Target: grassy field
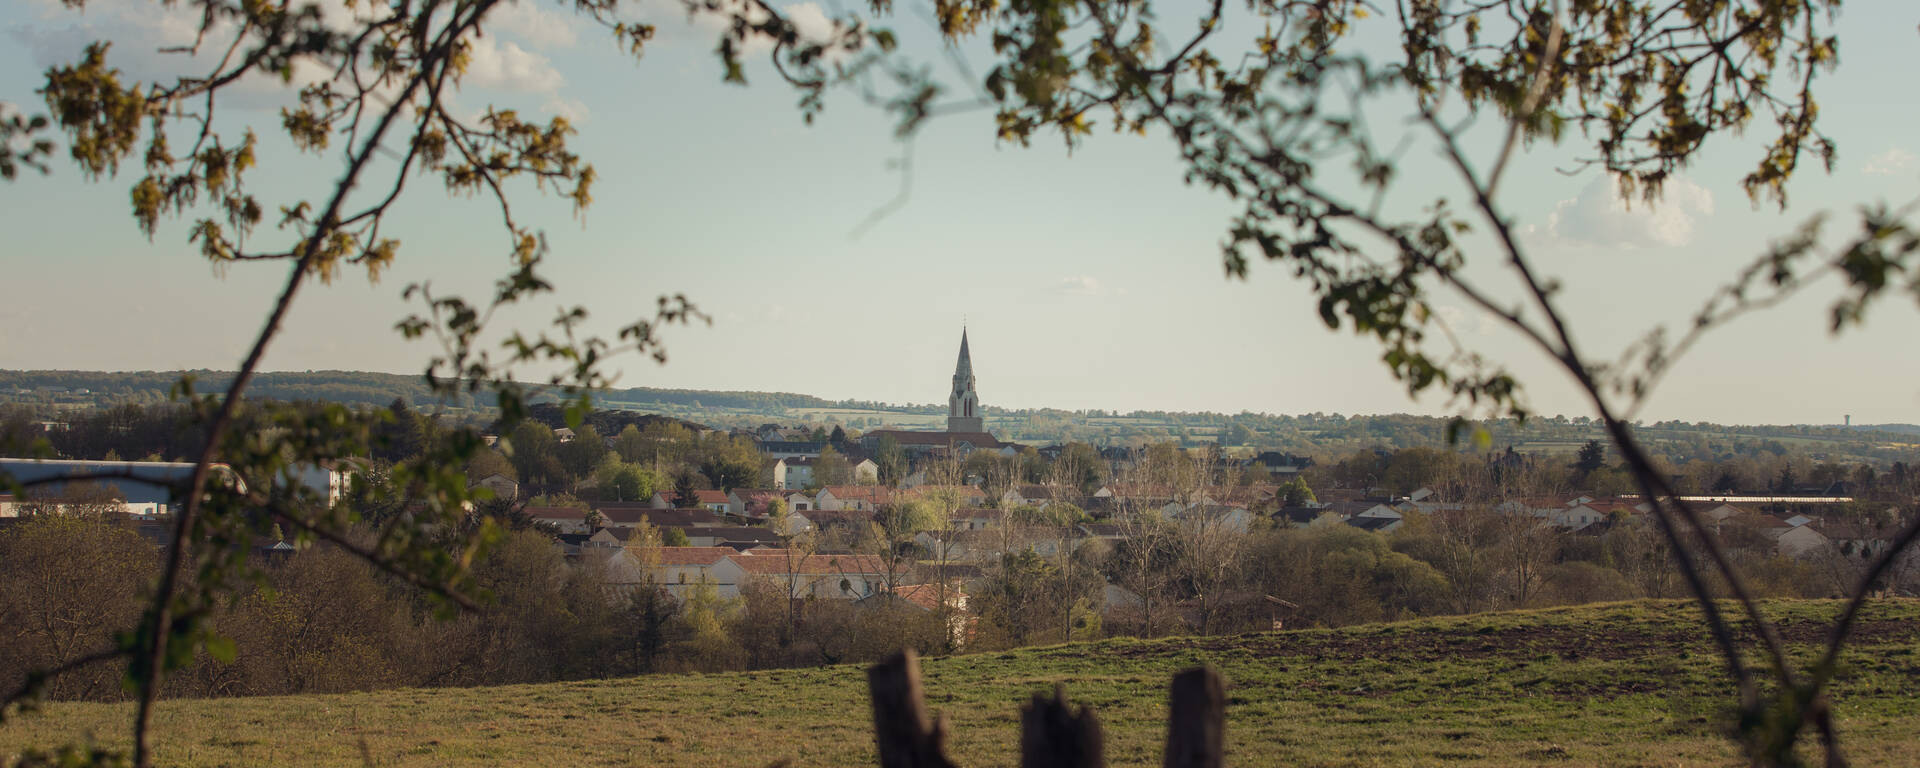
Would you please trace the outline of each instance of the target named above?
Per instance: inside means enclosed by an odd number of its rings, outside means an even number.
[[[1212,664],[1228,681],[1229,763],[1240,766],[1733,766],[1740,760],[1718,729],[1731,694],[1694,611],[1684,603],[1644,602],[1436,619],[1352,628],[1151,641],[1120,640],[925,660],[928,703],[951,721],[951,752],[963,766],[1015,764],[1018,707],[1032,695],[1064,682],[1071,699],[1095,706],[1107,731],[1112,765],[1157,765],[1163,736],[1166,682],[1172,673],[1195,664]],[[594,765],[765,766],[784,759],[800,767],[873,765],[863,668],[841,666],[815,669],[661,677],[474,689],[410,690],[345,695],[165,702],[157,713],[161,764],[192,766],[289,765]],[[1920,600],[1870,605],[1833,696],[1844,740],[1857,765],[1911,765],[1920,745]],[[62,703],[0,727],[0,764],[11,764],[21,748],[95,737],[106,747],[123,744],[127,706]],[[1822,602],[1771,603],[1802,659],[1807,658],[1835,605]]]

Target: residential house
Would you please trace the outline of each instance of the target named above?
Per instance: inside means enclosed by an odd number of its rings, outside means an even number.
[[[1018,449],[1012,444],[1002,442],[985,431],[958,431],[932,432],[879,429],[865,432],[861,438],[861,451],[868,455],[876,454],[882,441],[889,438],[910,458],[950,456],[962,459],[976,450],[989,450],[1012,456]]]
[[[781,543],[780,535],[774,531],[759,527],[733,526],[721,526],[717,527],[690,527],[681,529],[688,538],[688,543],[693,546],[729,547],[738,551],[762,545],[776,546]]]
[[[904,501],[927,497],[935,493],[948,494],[964,506],[983,506],[988,502],[987,494],[979,488],[968,485],[922,485],[893,494],[892,501]]]
[[[718,526],[724,524],[722,514],[706,508],[660,509],[629,505],[615,505],[597,502],[595,509],[601,515],[601,526],[623,528],[636,527],[643,521],[656,527],[669,527],[682,528],[700,526]]]
[[[737,488],[730,491],[727,495],[728,502],[727,513],[735,517],[748,518],[763,518],[767,516],[770,503],[775,500],[786,501],[788,491],[781,489],[749,489]],[[793,509],[790,503],[787,508]]]
[[[1019,506],[1031,506],[1043,508],[1057,500],[1066,500],[1078,495],[1070,489],[1034,484],[1023,484],[1009,487],[1000,498],[1000,507],[1008,509]]]
[[[726,491],[700,489],[692,492],[696,498],[695,506],[719,513],[727,513],[729,503]],[[678,505],[674,502],[679,493],[670,489],[654,493],[649,504],[653,509],[672,509]]]
[[[1085,539],[1102,541],[1112,543],[1118,543],[1126,538],[1123,528],[1119,524],[1109,523],[1082,523],[1078,527]]]
[[[1803,559],[1835,551],[1833,543],[1817,527],[1809,525],[1794,526],[1790,525],[1786,528],[1768,532],[1775,540],[1779,554],[1796,559]]]
[[[1266,474],[1274,483],[1286,483],[1299,476],[1301,472],[1313,466],[1314,462],[1311,457],[1297,456],[1286,453],[1269,451],[1257,454],[1251,459],[1250,466]]]
[[[1195,504],[1179,510],[1170,516],[1198,525],[1223,526],[1228,530],[1244,533],[1250,530],[1255,516],[1248,510],[1241,506],[1217,504]],[[1394,520],[1399,520],[1399,513],[1393,512]]]
[[[1004,511],[1000,509],[969,507],[962,507],[952,511],[949,516],[952,528],[956,530],[980,530],[997,527],[1003,524]]]
[[[784,550],[757,550],[750,554],[737,554],[731,558],[748,577],[784,586],[791,598],[798,599],[808,597],[823,599],[857,599],[870,596],[885,589],[886,573],[885,563],[878,557],[870,555],[836,554],[814,554],[792,557]]]
[[[123,513],[137,519],[149,519],[169,514],[177,508],[173,489],[184,486],[196,466],[189,462],[149,462],[21,459],[0,459],[0,472],[16,482],[31,485],[10,507],[15,513],[33,499],[58,500],[65,492],[67,484],[62,478],[93,477],[75,482],[93,485],[118,496]],[[226,465],[215,464],[212,478],[219,482],[238,482]]]
[[[773,466],[773,482],[775,486],[787,490],[796,490],[805,488],[812,484],[814,464],[818,457],[802,456],[791,456],[778,459]]]
[[[1891,547],[1891,537],[1882,532],[1876,531],[1864,525],[1849,521],[1829,520],[1820,524],[1822,533],[1842,555],[1865,562],[1875,559]]]
[[[1404,520],[1398,518],[1356,516],[1345,521],[1347,525],[1363,530],[1383,533],[1391,531],[1400,526]]]
[[[1299,507],[1282,507],[1273,514],[1276,523],[1285,527],[1296,528],[1305,528],[1342,522],[1343,518],[1332,508],[1320,506],[1303,506]]]
[[[628,527],[603,527],[596,530],[580,543],[583,553],[598,550],[620,550],[625,548],[636,528]]]
[[[736,597],[748,574],[737,562],[743,557],[737,550],[727,547],[657,547],[643,553],[652,560],[650,572],[639,554],[623,549],[609,556],[607,578],[610,586],[629,589],[641,587],[649,583],[664,589],[677,599],[684,600],[692,590],[709,584],[718,596],[724,598]]]
[[[472,484],[471,488],[485,488],[492,492],[495,499],[512,500],[518,498],[519,484],[511,478],[499,473],[493,473]]]
[[[763,439],[755,442],[761,454],[773,459],[792,458],[817,458],[828,444],[824,442],[800,441],[792,441],[781,439]]]
[[[536,522],[551,525],[563,534],[586,534],[591,533],[587,520],[588,509],[575,507],[527,506],[524,513]]]
[[[870,485],[868,486],[831,486],[821,489],[815,499],[817,509],[832,511],[845,510],[872,511],[892,500],[892,491],[882,486]]]
[[[947,580],[944,587],[938,582],[896,586],[891,593],[883,591],[859,601],[860,606],[900,606],[930,613],[940,611],[943,601],[947,611],[947,639],[955,647],[960,647],[971,634],[975,618],[967,613],[968,599],[959,580]]]
[[[879,465],[871,459],[859,457],[848,457],[850,476],[855,484],[877,484],[879,480]]]

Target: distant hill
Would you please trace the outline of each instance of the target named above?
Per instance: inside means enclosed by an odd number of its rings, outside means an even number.
[[[596,409],[585,416],[584,422],[604,437],[617,436],[628,424],[643,430],[657,423],[667,423],[678,424],[696,432],[711,428],[704,424],[662,415],[621,410]],[[566,426],[565,407],[552,403],[540,403],[530,406],[528,418],[554,428]]]
[[[1264,449],[1331,457],[1376,448],[1447,447],[1449,418],[1406,414],[1304,414],[1075,410],[1051,408],[1010,409],[987,406],[986,427],[1003,440],[1031,445],[1078,441],[1105,446],[1137,446],[1170,440],[1189,446],[1221,444],[1244,456]],[[943,429],[946,405],[881,403],[794,393],[631,387],[596,393],[595,429],[613,435],[628,422],[644,425],[647,416],[724,429],[766,424],[840,426],[852,429]],[[1679,465],[1693,460],[1801,452],[1821,461],[1869,462],[1882,466],[1920,460],[1920,425],[1723,425],[1669,421],[1640,425],[1635,431],[1651,448]],[[170,389],[184,373],[194,374],[199,392],[223,390],[232,374],[213,371],[0,371],[0,401],[64,410],[166,402]],[[337,402],[359,407],[384,407],[398,399],[419,410],[443,411],[484,421],[493,419],[493,401],[484,395],[445,401],[435,398],[419,375],[348,371],[262,372],[248,391],[251,398]],[[1591,419],[1540,416],[1521,423],[1507,418],[1479,423],[1489,438],[1473,450],[1503,451],[1509,446],[1528,453],[1572,453],[1587,441],[1608,439]],[[555,409],[539,418],[555,425],[564,423]],[[533,404],[557,402],[557,397],[537,396]]]
[[[1892,424],[1866,425],[1856,425],[1850,428],[1856,430],[1915,435],[1920,435],[1920,425],[1904,423],[1894,423]]]
[[[1229,637],[1130,638],[924,659],[924,699],[949,723],[948,754],[961,766],[1018,764],[1020,705],[1060,683],[1071,702],[1093,707],[1105,734],[1106,754],[1113,766],[1158,765],[1165,735],[1169,679],[1181,669],[1210,664],[1227,682],[1227,763],[1244,766],[1727,766],[1742,762],[1738,748],[1723,735],[1735,695],[1696,609],[1687,602],[1647,601],[1429,619],[1337,629],[1253,633]],[[291,755],[310,766],[657,765],[729,767],[876,765],[864,666],[842,665],[720,674],[660,675],[549,684],[168,702],[155,738],[159,761],[198,765],[253,765]],[[1848,757],[1856,765],[1910,765],[1920,749],[1920,657],[1920,601],[1888,598],[1867,604],[1832,692],[1834,719]],[[124,749],[130,708],[124,704],[51,703],[0,728],[0,764],[13,764],[26,748],[80,742]],[[1836,601],[1768,601],[1792,652],[1809,654],[1839,608]],[[618,727],[583,724],[582,718],[599,718]]]

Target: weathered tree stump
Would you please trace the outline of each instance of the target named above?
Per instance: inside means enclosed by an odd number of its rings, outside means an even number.
[[[867,669],[874,716],[875,739],[881,768],[957,768],[945,754],[946,721],[929,717],[924,701],[916,653],[909,648]],[[1063,686],[1057,685],[1051,698],[1037,693],[1022,710],[1021,759],[1022,768],[1105,768],[1103,730],[1092,708],[1070,705]],[[1171,688],[1168,732],[1163,765],[1167,768],[1224,768],[1224,684],[1210,668],[1195,668],[1175,675]]]
[[[1165,768],[1224,768],[1224,687],[1218,675],[1208,668],[1197,668],[1182,672],[1174,677],[1171,688],[1168,736],[1163,764]]]
[[[1105,768],[1103,734],[1097,717],[1089,707],[1072,708],[1067,701],[1064,686],[1057,685],[1051,699],[1036,693],[1031,703],[1022,709],[1021,764],[1024,768]]]
[[[873,709],[876,742],[881,768],[954,768],[954,764],[944,755],[945,720],[933,721],[929,717],[924,703],[916,653],[909,648],[869,668],[868,677]]]

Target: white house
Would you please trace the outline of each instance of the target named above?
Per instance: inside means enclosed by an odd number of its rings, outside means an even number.
[[[652,565],[652,582],[678,599],[684,599],[690,591],[702,584],[711,585],[720,598],[737,597],[747,574],[735,561],[740,554],[730,547],[656,547],[648,553],[655,561]],[[641,559],[632,550],[620,549],[607,560],[607,577],[609,585],[619,588],[632,589],[644,586],[647,580]]]
[[[579,508],[546,506],[542,507],[529,506],[525,510],[526,515],[537,522],[553,525],[560,533],[575,534],[584,534],[590,532],[586,519],[588,510]]]
[[[816,457],[800,456],[791,456],[778,459],[773,466],[773,482],[776,487],[787,490],[797,490],[805,488],[813,482],[813,468]]]
[[[1800,525],[1774,531],[1767,532],[1775,538],[1779,554],[1798,559],[1837,550],[1832,542],[1812,525]]]
[[[496,499],[512,500],[518,497],[519,484],[512,479],[502,474],[494,473],[483,478],[474,483],[471,487],[486,488],[491,491]]]
[[[849,486],[830,486],[822,489],[815,497],[817,509],[833,511],[838,510],[871,511],[892,500],[892,494],[889,488],[874,485],[864,486],[853,485]]]
[[[723,514],[728,511],[729,502],[727,493],[722,491],[702,489],[693,491],[696,498],[696,507]],[[651,497],[650,507],[662,510],[677,508],[674,500],[678,492],[671,490],[657,492]]]
[[[1238,506],[1213,504],[1196,504],[1190,507],[1171,512],[1169,516],[1196,524],[1225,526],[1229,530],[1244,533],[1251,529],[1254,516],[1249,510]],[[1393,511],[1393,519],[1398,520],[1399,514]]]
[[[734,554],[730,559],[749,577],[784,587],[792,598],[845,599],[861,599],[885,590],[886,570],[882,559],[871,555],[831,554],[795,555],[790,557],[786,550],[762,549],[747,553]]]

